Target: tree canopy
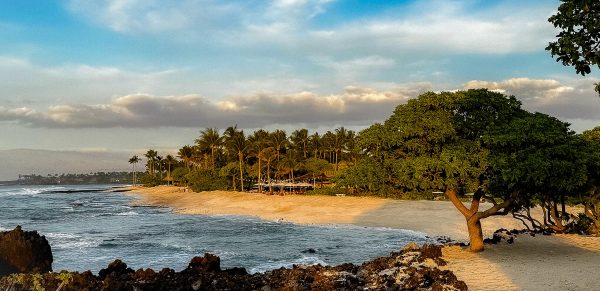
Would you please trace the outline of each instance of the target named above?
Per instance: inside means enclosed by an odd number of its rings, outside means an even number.
[[[558,12],[548,19],[553,25],[561,30],[557,36],[557,40],[549,43],[546,50],[550,51],[551,55],[557,57],[557,61],[561,62],[566,66],[573,66],[578,74],[585,75],[591,73],[591,66],[595,65],[600,67],[600,1],[594,0],[561,0],[561,4],[558,8]],[[596,83],[595,89],[600,95],[600,83]]]

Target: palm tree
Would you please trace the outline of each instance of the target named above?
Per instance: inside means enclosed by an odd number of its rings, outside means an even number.
[[[156,162],[158,166],[160,181],[162,181],[163,177],[163,157],[161,156],[157,156],[156,158]]]
[[[269,183],[270,194],[274,194],[273,193],[271,185],[271,180],[270,175],[271,163],[275,160],[277,156],[277,152],[275,148],[271,147],[270,147],[263,149],[259,154],[259,160],[263,160],[263,161],[267,162],[267,175],[268,185]]]
[[[177,163],[177,161],[172,155],[168,154],[165,158],[164,161],[166,164],[168,168],[167,171],[167,183],[168,185],[170,180],[172,185],[173,184],[172,181],[171,170],[171,166]]]
[[[262,171],[260,154],[267,145],[268,143],[269,133],[263,129],[259,129],[249,136],[248,140],[251,145],[254,155],[257,159],[258,165],[258,188],[260,193],[262,193],[262,182],[261,173]]]
[[[322,141],[320,136],[318,132],[316,132],[310,136],[308,144],[310,148],[313,153],[313,158],[317,158],[320,157],[319,153],[321,149],[322,145]]]
[[[153,177],[155,176],[155,172],[154,174],[155,168],[155,162],[158,154],[157,151],[150,149],[149,149],[144,156],[148,159],[148,164],[147,162],[149,174]]]
[[[330,131],[327,131],[323,136],[321,140],[322,140],[322,150],[323,148],[325,154],[324,157],[325,159],[326,157],[329,163],[333,163],[333,153],[335,146],[335,134]]]
[[[333,146],[335,153],[335,163],[336,167],[335,170],[338,171],[339,169],[339,159],[342,154],[342,152],[346,145],[348,137],[348,131],[343,127],[341,127],[337,129],[336,128],[335,133]]]
[[[282,149],[286,146],[288,142],[286,133],[282,130],[275,130],[274,132],[270,134],[270,141],[272,146],[276,149],[277,153],[277,157],[276,158],[278,163],[280,160],[280,154]]]
[[[296,148],[301,148],[303,154],[303,158],[306,159],[307,157],[307,150],[309,139],[308,130],[306,129],[300,129],[295,131],[291,134],[290,138]]]
[[[354,131],[350,130],[349,129],[347,136],[346,144],[345,145],[345,149],[348,154],[348,160],[353,164],[355,164],[360,156],[360,147],[358,146],[356,133]]]
[[[202,130],[199,138],[195,140],[196,144],[201,148],[205,148],[210,150],[211,154],[211,163],[213,170],[215,167],[215,152],[220,149],[223,144],[223,137],[220,136],[218,130],[214,128],[206,128],[203,132]]]
[[[136,164],[141,161],[137,155],[133,155],[129,160],[129,163],[132,164],[133,168],[133,185],[135,188],[136,184]]]
[[[238,131],[237,127],[231,127],[226,130],[225,141],[228,151],[232,154],[237,154],[239,166],[240,174],[240,181],[241,191],[244,192],[243,175],[243,166],[244,156],[247,151],[249,147],[249,144],[242,129]]]
[[[188,170],[188,174],[190,171],[190,163],[194,155],[195,151],[193,147],[189,145],[184,145],[178,152],[178,157],[182,160],[183,160],[185,165]]]

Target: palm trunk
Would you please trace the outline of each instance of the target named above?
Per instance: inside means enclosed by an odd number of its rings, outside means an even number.
[[[215,162],[214,151],[214,147],[211,146],[211,157],[212,167],[214,170],[215,166]]]
[[[241,191],[244,192],[243,177],[243,166],[242,162],[243,158],[243,154],[240,152],[238,153],[239,161],[240,179],[240,181]]]
[[[273,195],[273,191],[271,182],[270,173],[270,160],[268,163],[267,174],[269,190],[270,195]]]
[[[261,160],[259,157],[258,162],[258,187],[259,193],[262,193],[262,189],[261,172]]]

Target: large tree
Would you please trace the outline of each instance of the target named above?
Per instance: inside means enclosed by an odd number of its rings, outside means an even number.
[[[463,92],[426,93],[396,108],[393,115],[383,124],[364,131],[360,142],[374,159],[370,163],[379,162],[381,168],[391,173],[386,181],[400,191],[410,193],[430,193],[441,190],[465,218],[469,235],[471,251],[483,251],[483,239],[481,225],[481,220],[491,216],[509,214],[517,198],[516,194],[492,193],[487,190],[491,170],[488,159],[494,154],[481,138],[486,133],[505,123],[521,116],[524,111],[520,109],[520,104],[515,98],[484,90],[471,90]],[[497,203],[486,209],[482,209],[481,201],[486,195]],[[472,193],[470,204],[465,205],[462,200],[467,193]],[[362,167],[362,170],[376,174],[372,167]]]
[[[557,13],[548,19],[553,25],[561,30],[557,36],[557,40],[549,43],[546,49],[561,62],[566,66],[573,66],[578,74],[585,75],[591,73],[591,66],[600,66],[600,1],[596,0],[561,0],[561,4],[558,8]],[[600,83],[596,83],[595,90],[600,94]]]

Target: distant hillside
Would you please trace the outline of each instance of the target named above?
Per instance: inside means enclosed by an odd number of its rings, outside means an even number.
[[[50,174],[73,173],[110,172],[129,171],[130,167],[128,160],[133,154],[114,152],[88,152],[66,151],[32,150],[28,149],[18,149],[14,150],[0,150],[0,181],[5,180],[17,180],[20,174],[32,174],[45,175]]]

